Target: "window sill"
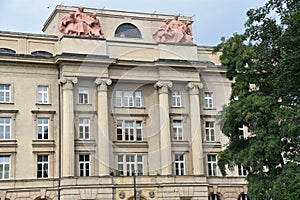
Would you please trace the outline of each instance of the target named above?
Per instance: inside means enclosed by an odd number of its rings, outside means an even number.
[[[203,110],[216,110],[216,108],[203,108]]]
[[[15,103],[11,102],[0,102],[0,104],[2,104],[13,105]]]
[[[113,141],[114,145],[115,145],[120,148],[148,148],[149,146],[147,141]]]
[[[49,103],[37,103],[34,105],[43,106],[51,106],[53,104]]]
[[[32,147],[34,148],[45,147],[49,147],[54,148],[55,146],[55,141],[50,139],[43,139],[45,140],[39,139],[41,140],[32,140]]]

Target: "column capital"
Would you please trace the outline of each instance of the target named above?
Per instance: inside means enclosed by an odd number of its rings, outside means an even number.
[[[95,83],[98,87],[98,91],[107,91],[107,86],[112,84],[112,80],[108,78],[97,78],[95,81]]]
[[[63,90],[71,90],[73,89],[73,85],[77,83],[78,81],[79,80],[75,77],[61,77],[63,78],[59,79],[59,84],[60,82],[63,86]]]
[[[202,89],[203,87],[203,83],[199,82],[189,82],[187,86],[187,87],[189,90],[191,95],[199,94],[199,89]]]
[[[162,93],[168,93],[168,88],[171,88],[173,85],[174,84],[170,81],[157,81],[159,82],[155,83],[154,87],[155,89],[159,89],[159,92]]]

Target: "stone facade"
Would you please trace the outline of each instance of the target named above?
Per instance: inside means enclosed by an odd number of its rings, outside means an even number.
[[[105,39],[63,35],[58,29],[59,21],[69,12],[76,11],[75,7],[58,6],[46,22],[43,30],[45,34],[32,34],[8,32],[0,32],[0,132],[0,183],[0,199],[33,199],[133,199],[134,191],[134,173],[136,173],[137,198],[149,200],[164,199],[218,199],[238,199],[240,194],[247,194],[247,184],[243,176],[239,176],[237,169],[224,178],[216,167],[217,154],[226,146],[227,138],[221,133],[217,118],[217,114],[228,101],[230,92],[230,83],[225,77],[225,69],[220,66],[217,55],[212,54],[212,48],[198,46],[194,44],[156,43],[151,36],[164,20],[173,16],[105,10],[86,9],[87,13],[96,13],[100,20]],[[116,29],[125,24],[134,26],[141,34],[141,38],[116,36]],[[192,20],[188,17],[180,17],[181,20]]]

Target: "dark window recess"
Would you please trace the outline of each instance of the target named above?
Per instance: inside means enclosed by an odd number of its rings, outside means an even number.
[[[4,48],[0,48],[0,53],[9,54],[16,54],[16,51],[12,50],[13,49]]]
[[[31,55],[36,56],[48,57],[52,57],[54,55],[50,53],[45,51],[35,51],[31,53]]]
[[[132,24],[128,23],[124,23],[119,26],[118,27],[115,32],[115,37],[133,38],[142,38],[141,35],[141,34],[138,28]]]

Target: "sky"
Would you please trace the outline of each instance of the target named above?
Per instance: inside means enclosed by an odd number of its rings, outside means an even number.
[[[246,13],[248,9],[260,7],[265,4],[267,0],[159,0],[75,0],[0,0],[0,31],[9,31],[27,33],[42,33],[43,24],[44,24],[57,5],[61,4],[67,6],[81,6],[91,8],[128,11],[171,15],[178,14],[193,17],[193,26],[192,24],[194,42],[198,45],[203,46],[214,46],[220,43],[221,36],[229,37],[236,33],[242,33],[244,29],[244,24],[247,18]]]

